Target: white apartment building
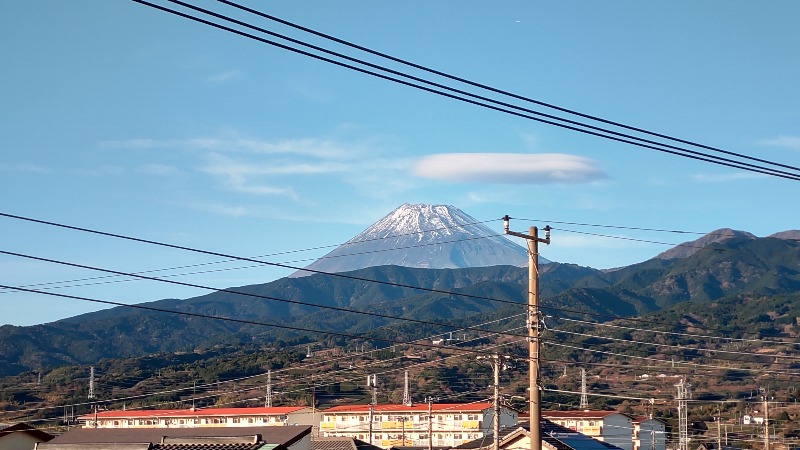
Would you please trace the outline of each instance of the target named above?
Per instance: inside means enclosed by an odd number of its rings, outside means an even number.
[[[310,407],[286,407],[223,408],[169,410],[143,410],[101,411],[79,417],[80,421],[84,423],[83,428],[195,428],[228,427],[280,426],[291,425],[311,425],[314,420],[314,413]]]
[[[548,411],[542,410],[540,416],[557,424],[596,439],[618,447],[624,450],[633,450],[633,418],[629,415],[613,411]]]
[[[429,404],[407,405],[399,404],[377,405],[351,405],[334,407],[321,411],[320,431],[324,437],[351,437],[384,448],[395,446],[415,446],[454,447],[492,434],[494,411],[491,403],[487,402],[462,404]],[[518,411],[503,407],[500,411],[500,429],[515,425],[518,420]]]

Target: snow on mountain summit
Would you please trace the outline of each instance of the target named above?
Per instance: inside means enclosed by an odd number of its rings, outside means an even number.
[[[526,266],[528,260],[527,249],[501,236],[501,229],[493,230],[454,206],[442,205],[410,204],[405,203],[345,243],[305,268],[325,272],[342,272],[383,265],[395,265],[420,268],[460,268],[502,265]],[[302,271],[293,276],[307,275],[311,273]]]

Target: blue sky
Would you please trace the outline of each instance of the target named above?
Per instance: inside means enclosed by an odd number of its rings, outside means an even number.
[[[745,230],[761,236],[799,227],[799,183],[696,161],[589,136],[452,100],[344,69],[161,12],[131,1],[111,0],[0,2],[0,55],[1,212],[239,256],[269,255],[270,261],[304,265],[331,249],[299,250],[341,244],[404,202],[454,205],[481,221],[513,216],[512,228],[554,225],[552,245],[541,250],[548,259],[605,269],[644,261],[670,246],[579,234],[574,230],[675,244],[700,236],[563,225],[555,221],[704,232],[724,227]],[[354,2],[241,1],[261,11],[404,59],[545,102],[764,159],[800,166],[800,31],[796,26],[800,3],[794,1],[620,2]],[[217,258],[1,218],[2,250],[129,272],[214,263],[157,274],[181,274],[179,280],[221,288],[270,281],[289,273],[285,270],[219,262]],[[143,281],[107,283],[104,278],[54,286],[54,292],[130,303],[200,295],[206,291]],[[1,292],[0,323],[23,325],[50,321],[99,308],[94,304],[39,295]],[[102,274],[0,255],[0,284],[24,286],[84,279]],[[247,18],[267,28],[324,46],[334,45],[261,19]],[[194,3],[245,18],[213,0]]]

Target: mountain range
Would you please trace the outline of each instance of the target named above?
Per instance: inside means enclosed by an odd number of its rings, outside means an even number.
[[[518,312],[527,295],[526,250],[494,232],[452,206],[404,205],[308,268],[307,273],[266,283],[232,288],[184,300],[168,299],[142,304],[150,310],[119,307],[86,314],[47,324],[24,327],[0,326],[0,375],[9,375],[32,369],[44,369],[70,364],[91,364],[101,359],[210,348],[214,345],[268,342],[301,343],[323,339],[325,331],[369,337],[384,327],[404,322],[401,318],[453,324],[451,328],[462,327],[489,314]],[[609,271],[550,261],[540,266],[540,289],[543,308],[630,317],[650,313],[684,302],[707,302],[738,295],[770,296],[795,294],[800,288],[800,231],[788,231],[765,238],[731,230],[718,230],[641,263]],[[239,322],[207,318],[202,316],[237,318]],[[418,327],[420,332],[430,331],[432,327]],[[435,332],[449,329],[438,325]]]

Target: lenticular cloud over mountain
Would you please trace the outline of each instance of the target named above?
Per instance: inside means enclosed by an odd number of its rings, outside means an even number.
[[[501,265],[527,266],[528,258],[527,249],[502,236],[502,226],[498,218],[496,229],[492,229],[455,207],[446,205],[403,204],[356,236],[310,265],[306,269],[327,272],[342,272],[383,265],[394,265],[419,268],[455,268],[484,267]],[[293,276],[308,276],[312,272],[300,271]]]

